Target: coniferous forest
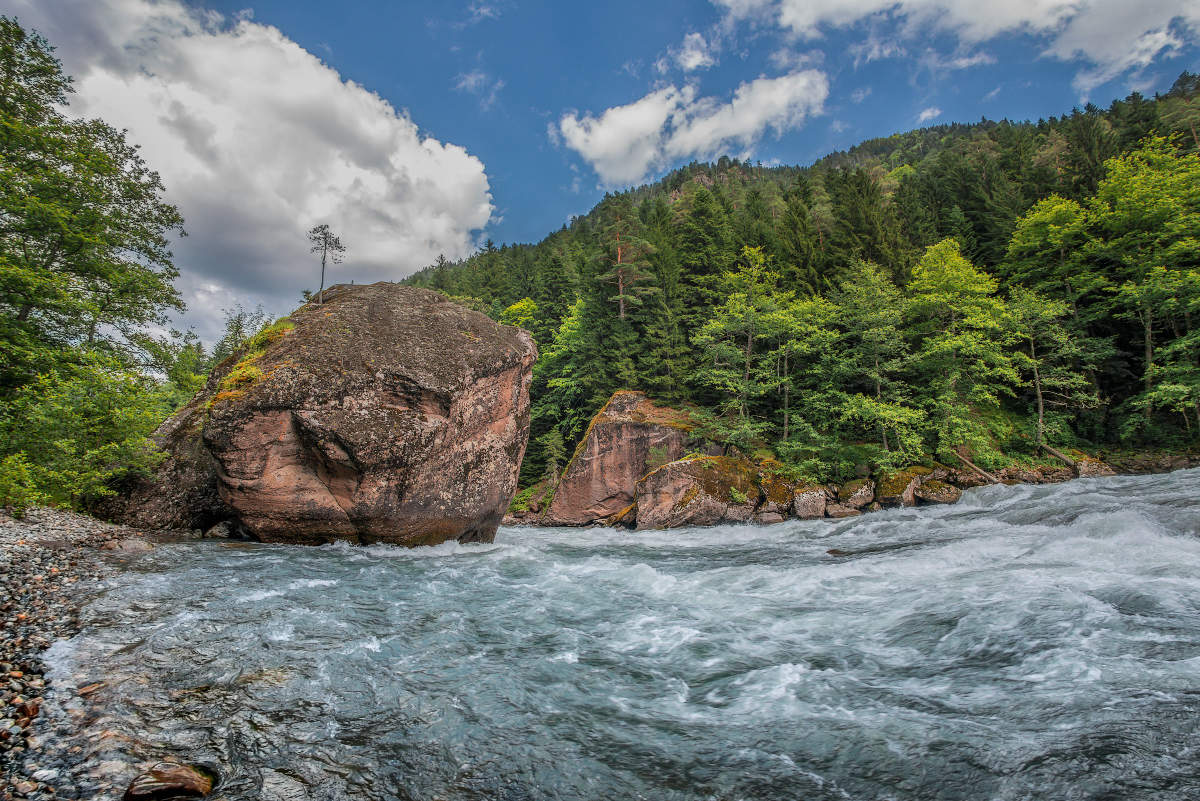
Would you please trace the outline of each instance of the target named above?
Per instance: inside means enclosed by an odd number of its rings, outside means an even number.
[[[1091,105],[1051,120],[936,126],[869,141],[805,167],[769,167],[727,158],[677,169],[658,182],[606,196],[594,209],[534,245],[487,246],[458,264],[441,260],[409,279],[534,333],[542,353],[534,375],[532,435],[521,478],[526,486],[559,470],[592,417],[615,389],[638,389],[665,403],[688,406],[712,438],[743,453],[775,458],[797,473],[818,480],[843,479],[864,463],[879,466],[968,458],[987,467],[1052,456],[1062,451],[1186,447],[1200,431],[1200,77],[1185,72],[1165,95],[1149,98],[1134,94],[1103,109]]]

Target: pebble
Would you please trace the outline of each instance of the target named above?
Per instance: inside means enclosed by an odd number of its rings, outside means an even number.
[[[89,589],[112,572],[112,567],[98,557],[99,548],[133,555],[152,547],[133,530],[67,511],[40,508],[30,510],[23,519],[15,519],[0,510],[0,801],[17,798],[38,799],[78,796],[69,785],[62,785],[63,773],[47,764],[61,764],[62,754],[40,753],[39,727],[46,688],[41,653],[55,640],[71,637],[78,631],[78,609]]]

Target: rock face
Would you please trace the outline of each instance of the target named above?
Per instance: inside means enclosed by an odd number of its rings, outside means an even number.
[[[682,458],[691,440],[691,427],[685,413],[656,405],[640,392],[621,391],[616,393],[596,416],[564,472],[548,511],[541,521],[545,525],[583,525],[608,519],[628,509],[634,501],[638,481],[653,469]]]
[[[956,503],[960,500],[962,492],[959,488],[934,479],[927,479],[916,488],[914,492],[915,498],[923,503],[932,504],[951,504]]]
[[[697,457],[673,462],[658,468],[636,483],[636,526],[637,530],[669,528],[692,525],[711,525],[727,522],[746,522],[754,515],[760,496],[757,476],[749,463],[738,459],[723,457]]]
[[[292,327],[280,326],[223,370],[198,398],[165,425],[181,432],[168,442],[170,474],[159,476],[152,487],[136,493],[126,513],[127,520],[170,519],[189,527],[207,528],[222,515],[197,515],[211,508],[210,479],[226,516],[260,541],[316,544],[337,540],[423,545],[449,540],[490,541],[516,489],[517,475],[529,433],[529,381],[537,350],[527,332],[500,325],[433,292],[389,283],[328,288],[323,305],[307,304],[290,317]],[[187,493],[154,492],[183,468],[191,470]]]

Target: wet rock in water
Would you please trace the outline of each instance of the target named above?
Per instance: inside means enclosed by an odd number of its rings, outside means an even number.
[[[755,468],[744,460],[728,457],[696,457],[670,463],[653,471],[637,483],[637,530],[659,529],[690,525],[712,525],[729,522],[745,522],[751,519],[758,505],[759,491]]]
[[[829,503],[826,508],[826,513],[828,517],[838,519],[857,516],[863,514],[860,509],[836,503]]]
[[[190,766],[169,762],[160,762],[136,777],[130,784],[123,797],[124,801],[162,801],[179,798],[202,798],[211,793],[213,784],[212,777]]]
[[[913,491],[916,499],[925,504],[950,504],[957,503],[962,495],[962,491],[955,486],[931,479],[923,482]]]
[[[252,536],[262,541],[316,544],[338,540],[424,546],[450,540],[490,542],[513,495],[529,429],[529,383],[537,349],[527,331],[498,324],[431,291],[389,283],[338,286],[326,290],[323,306],[310,301],[284,323],[273,326],[220,366],[204,390],[178,417],[181,433],[171,450],[173,460],[208,452],[222,510],[186,503],[174,494],[140,490],[125,513],[129,520],[153,515],[177,520],[182,528],[208,527],[218,520],[235,519]],[[202,423],[189,422],[200,408]]]
[[[638,480],[659,466],[680,459],[685,453],[691,439],[692,424],[686,413],[655,404],[640,392],[618,391],[592,420],[584,437],[566,468],[542,523],[549,525],[583,525],[612,518],[633,503]]]
[[[801,485],[794,488],[793,503],[794,516],[800,519],[817,519],[825,516],[829,499],[827,491],[824,487],[808,485]]]
[[[760,512],[756,513],[754,519],[756,523],[767,525],[768,524],[776,524],[784,521],[784,516],[776,512]]]
[[[875,482],[869,479],[858,479],[844,484],[837,489],[837,501],[838,505],[858,510],[867,506],[874,499],[875,491]]]

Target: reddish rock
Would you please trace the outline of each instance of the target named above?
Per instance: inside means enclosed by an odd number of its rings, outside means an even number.
[[[859,479],[847,483],[838,488],[837,495],[838,504],[853,509],[861,509],[870,504],[874,497],[875,491],[875,483],[869,479]]]
[[[916,499],[925,504],[952,504],[957,502],[961,499],[962,491],[955,486],[931,479],[923,482],[913,491]]]
[[[760,498],[756,470],[746,461],[728,457],[697,457],[670,463],[651,472],[637,483],[637,530],[660,529],[692,525],[701,526],[729,522],[747,522],[754,514]]]
[[[1065,466],[1061,467],[1048,467],[1042,468],[1040,472],[1041,478],[1041,483],[1061,483],[1075,478],[1075,474],[1073,470]]]
[[[528,387],[537,350],[527,332],[498,324],[434,292],[390,283],[338,286],[325,291],[325,304],[308,303],[291,316],[292,329],[281,328],[258,344],[258,353],[239,354],[222,367],[225,378],[211,384],[184,412],[203,406],[207,411],[200,440],[214,461],[218,495],[243,530],[260,541],[316,544],[337,540],[423,545],[449,540],[490,541],[516,490],[517,474],[527,441],[529,421]],[[183,507],[184,528],[206,528],[206,521],[189,519]]]
[[[124,794],[124,801],[155,801],[179,798],[202,798],[211,793],[213,784],[212,777],[190,766],[168,762],[161,762],[156,764],[147,771],[135,777]]]
[[[686,414],[654,403],[640,392],[618,391],[595,417],[565,470],[543,522],[548,525],[583,525],[609,519],[634,503],[637,482],[657,467],[677,460],[685,454],[691,437],[691,424]]]
[[[808,485],[800,485],[794,488],[793,499],[793,509],[796,519],[817,519],[825,516],[828,502],[828,491],[823,487]]]

